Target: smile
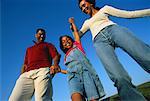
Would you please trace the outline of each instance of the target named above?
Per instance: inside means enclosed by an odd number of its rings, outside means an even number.
[[[70,44],[68,42],[64,45],[66,46],[70,46]]]

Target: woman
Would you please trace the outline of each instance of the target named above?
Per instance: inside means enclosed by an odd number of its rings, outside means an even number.
[[[150,9],[141,10],[135,11],[129,11],[121,10],[114,8],[110,6],[105,6],[102,8],[95,7],[95,0],[79,0],[79,6],[82,11],[83,12],[88,15],[90,15],[90,18],[86,20],[80,30],[80,37],[87,31],[88,31],[90,28],[93,39],[94,46],[96,50],[97,54],[105,68],[110,78],[114,83],[115,87],[117,87],[118,93],[122,101],[123,100],[130,101],[132,100],[137,101],[141,100],[144,101],[145,99],[136,89],[134,85],[131,83],[131,79],[127,72],[126,72],[121,64],[118,59],[114,51],[116,47],[119,47],[129,54],[143,69],[149,73],[150,73],[150,47],[141,41],[131,34],[131,32],[127,30],[127,29],[120,26],[115,23],[108,18],[109,15],[118,17],[129,18],[134,18],[139,17],[150,16]]]

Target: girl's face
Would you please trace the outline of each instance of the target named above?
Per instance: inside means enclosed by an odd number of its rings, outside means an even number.
[[[72,48],[73,44],[72,40],[69,38],[65,36],[64,37],[63,36],[61,40],[62,42],[63,48],[66,49],[67,48],[68,49]]]
[[[92,13],[92,4],[91,4],[85,0],[82,0],[79,5],[79,6],[83,13],[84,12],[86,14],[87,14],[91,15]]]

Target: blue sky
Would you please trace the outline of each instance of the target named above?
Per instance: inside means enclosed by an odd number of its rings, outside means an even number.
[[[42,28],[46,29],[47,37],[46,41],[54,44],[62,56],[61,60],[60,65],[62,69],[66,69],[63,63],[63,59],[64,55],[59,47],[59,36],[66,34],[72,36],[71,32],[69,28],[68,17],[74,17],[76,21],[76,25],[80,28],[83,22],[88,16],[82,13],[81,12],[77,5],[77,0],[1,0],[1,33],[0,37],[1,39],[0,51],[1,55],[0,61],[1,67],[0,72],[0,91],[2,92],[0,97],[1,101],[7,101],[10,94],[14,86],[16,81],[20,74],[20,70],[23,63],[24,59],[25,52],[27,47],[33,45],[32,40],[35,40],[34,36],[36,28]],[[96,55],[95,50],[92,44],[91,38],[92,38],[89,31],[82,39],[83,46],[87,55],[93,66],[96,70],[101,80],[107,95],[108,96],[112,95],[117,92],[117,91],[113,84],[106,73],[101,63]],[[127,19],[112,17],[110,17],[113,21],[119,24],[128,28],[140,39],[146,43],[150,45],[150,17],[139,18],[135,19]],[[131,77],[134,84],[136,85],[140,84],[144,82],[150,81],[150,75],[146,72],[132,59],[124,52],[120,49],[116,49],[116,52],[120,61],[128,72]],[[150,8],[150,4],[149,0],[97,0],[97,6],[101,7],[107,4],[121,9],[132,10]],[[54,78],[53,83],[54,94],[53,97],[54,101],[69,101],[70,97],[66,79],[66,75],[58,73]]]

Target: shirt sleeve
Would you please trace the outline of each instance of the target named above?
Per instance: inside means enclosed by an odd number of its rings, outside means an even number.
[[[50,43],[48,45],[49,52],[51,57],[54,58],[58,53],[54,45]]]
[[[87,22],[89,21],[87,19],[83,24],[79,32],[80,39],[89,29],[89,27]]]
[[[134,18],[139,17],[150,16],[150,9],[146,9],[140,10],[131,11],[121,10],[107,5],[103,7],[102,10],[104,13],[110,15],[118,17],[127,18]]]

